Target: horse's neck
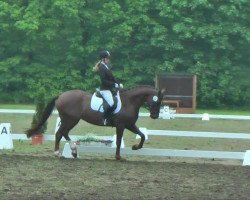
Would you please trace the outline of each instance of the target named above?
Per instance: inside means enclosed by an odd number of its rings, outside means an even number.
[[[139,109],[142,105],[143,104],[146,102],[148,96],[151,95],[155,94],[155,89],[150,87],[141,87],[139,88],[140,87],[133,89],[130,91],[128,91],[128,94],[127,94],[130,101],[135,108],[139,110]]]

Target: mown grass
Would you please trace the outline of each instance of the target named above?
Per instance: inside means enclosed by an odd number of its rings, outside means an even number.
[[[159,119],[155,120],[145,117],[140,117],[137,123],[137,127],[145,127],[148,129],[155,130],[200,131],[212,132],[241,133],[250,133],[250,124],[248,120],[234,120],[212,119],[209,121],[203,121],[200,119],[187,119],[179,118],[168,120]],[[144,147],[151,148],[163,148],[186,149],[220,150],[235,151],[244,151],[250,148],[250,140],[238,140],[220,139],[198,138],[171,137],[149,136],[149,140],[145,143]],[[0,113],[0,123],[6,122],[11,123],[12,133],[24,133],[24,131],[30,127],[32,119],[32,114],[8,114]],[[70,131],[70,135],[84,135],[88,134],[101,135],[107,135],[111,136],[115,134],[115,128],[94,126],[83,121],[79,121],[81,122]],[[53,142],[46,142],[41,146],[34,147],[30,145],[30,142],[18,141],[14,141],[14,152],[47,154],[53,152]],[[124,133],[125,146],[129,147],[138,142],[135,138],[136,135],[126,130]],[[52,115],[49,119],[46,134],[54,134],[56,122],[58,115]],[[24,105],[20,107],[16,104],[13,108],[10,104],[10,107],[6,107],[4,108],[32,109],[32,105]]]
[[[156,130],[198,131],[219,132],[250,133],[250,124],[248,120],[234,120],[212,119],[209,121],[203,121],[200,119],[184,119],[180,118],[168,120],[159,119],[155,120],[145,117],[141,117],[137,123],[137,127],[146,127],[147,129]],[[196,138],[174,137],[153,136],[149,136],[149,140],[145,143],[144,147],[149,148],[159,148],[188,149],[211,150],[243,151],[250,149],[250,140],[212,139],[214,138]],[[24,133],[25,130],[30,127],[32,116],[31,114],[0,114],[1,122],[8,122],[12,124],[12,133]],[[115,128],[107,127],[101,127],[92,125],[81,120],[78,125],[71,130],[70,135],[84,135],[88,134],[101,135],[106,135],[111,136],[115,134]],[[21,153],[28,153],[53,154],[53,142],[45,142],[44,145],[36,147],[30,145],[31,142],[15,141],[14,145],[15,147],[13,151]],[[127,148],[139,142],[134,134],[126,130],[124,133],[124,141]],[[54,134],[55,127],[56,123],[57,115],[52,115],[48,121],[48,128],[45,134]],[[61,145],[62,148],[63,143]]]
[[[0,109],[23,109],[27,110],[31,109],[35,109],[35,105],[31,104],[0,104]]]
[[[148,117],[142,117],[138,119],[137,124],[138,127],[145,127],[149,129],[166,130],[200,131],[223,132],[249,133],[250,133],[250,125],[249,120],[240,120],[218,119],[212,119],[209,121],[203,121],[200,119],[178,118],[169,120],[165,120],[161,119],[154,120]],[[12,133],[22,133],[31,126],[32,114],[6,114],[0,113],[0,123],[7,122],[12,124]],[[92,125],[81,120],[76,127],[71,130],[71,134],[76,134],[99,133],[105,135],[115,134],[115,129],[110,127],[101,127]],[[46,132],[51,134],[54,133],[56,122],[58,115],[52,115],[48,121],[48,128]]]

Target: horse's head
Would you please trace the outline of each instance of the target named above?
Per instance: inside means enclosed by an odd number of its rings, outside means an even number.
[[[147,102],[149,109],[150,113],[150,117],[153,119],[155,119],[159,117],[161,103],[165,92],[165,89],[163,89],[158,91],[158,94],[152,95],[151,94],[147,100]]]

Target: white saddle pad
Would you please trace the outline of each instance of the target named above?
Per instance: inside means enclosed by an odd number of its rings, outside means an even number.
[[[91,100],[91,104],[90,102],[91,109],[95,110],[93,111],[104,112],[103,105],[103,99],[96,96],[96,92],[92,95]],[[122,104],[121,103],[120,94],[118,90],[117,94],[118,100],[116,109],[114,111],[115,114],[119,112],[121,108]]]

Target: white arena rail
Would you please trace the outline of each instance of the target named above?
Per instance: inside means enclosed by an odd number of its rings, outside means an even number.
[[[232,133],[214,132],[207,132],[189,131],[182,131],[164,130],[149,130],[145,128],[140,128],[140,130],[144,133],[148,135],[159,136],[164,136],[183,137],[195,137],[210,138],[214,138],[233,139],[250,139],[250,134],[246,133]]]
[[[209,118],[214,119],[227,119],[244,120],[250,120],[250,116],[238,115],[219,115],[209,114]],[[170,114],[171,118],[187,118],[202,119],[203,115],[204,114]],[[139,116],[142,117],[148,117],[151,115],[148,113],[139,113]],[[163,117],[162,113],[161,115],[160,113],[160,117]]]
[[[243,160],[243,165],[245,166],[250,165],[250,149],[245,152],[239,152],[217,151],[211,151],[191,150],[187,150],[165,149],[161,149],[143,148],[139,150],[134,151],[129,148],[121,149],[121,154],[130,155],[156,156],[177,157],[203,158],[226,159],[230,159]],[[230,133],[202,132],[180,131],[152,130],[148,130],[145,128],[139,128],[143,133],[147,133],[146,139],[149,135],[162,136],[185,137],[194,137],[213,138],[236,139],[250,139],[250,134],[242,133]],[[83,153],[114,153],[115,151],[114,149],[106,147],[89,147],[80,145],[78,148],[78,152]],[[64,147],[63,153],[64,157],[73,158],[70,153],[71,151],[68,143],[66,143]]]
[[[147,148],[143,148],[139,150],[131,150],[131,148],[121,148],[121,154],[124,155],[150,156],[173,157],[180,157],[199,158],[203,158],[226,159],[230,159],[243,160],[243,166],[250,166],[250,151],[242,152],[238,152],[216,151],[211,151],[191,150],[187,150],[165,149],[159,149]],[[115,154],[115,147],[101,147],[87,146],[77,145],[78,153],[87,153],[110,154]],[[71,150],[69,144],[65,143],[63,151],[63,156],[67,158],[73,158],[71,155]],[[15,133],[11,134],[13,140],[32,140],[29,138],[27,138],[25,134],[19,134]],[[44,141],[54,141],[56,135],[52,135],[44,134]],[[71,135],[72,140],[75,141],[86,136],[75,135]],[[113,136],[97,136],[98,138],[107,139],[111,139]],[[62,141],[66,141],[63,138]]]
[[[143,148],[139,150],[133,150],[130,148],[121,148],[121,154],[124,155],[148,156],[174,157],[180,157],[197,158],[226,159],[230,159],[243,160],[242,166],[250,166],[250,152],[249,150],[245,152],[236,152],[216,151],[212,151],[190,150],[185,150],[165,149],[161,149]],[[78,153],[88,153],[109,154],[113,154],[115,153],[115,149],[110,147],[94,147],[78,145],[77,146]],[[71,151],[69,143],[66,143],[63,150],[63,154],[62,155],[67,158],[72,158],[74,157],[70,155]]]
[[[245,166],[250,165],[250,149],[245,152],[238,152],[216,151],[187,150],[165,149],[161,149],[143,148],[139,150],[134,151],[129,148],[121,148],[121,154],[129,155],[148,156],[155,156],[178,157],[203,158],[229,159],[243,160],[243,165]],[[226,133],[202,132],[180,131],[176,131],[154,130],[148,130],[144,128],[143,131],[148,133],[148,135],[168,136],[181,137],[198,137],[215,138],[238,139],[250,139],[250,134],[238,133]],[[96,147],[77,145],[78,152],[83,153],[114,153],[116,149],[109,147]],[[29,140],[25,134],[21,134],[13,133],[11,136],[13,140]],[[65,143],[63,151],[63,155],[67,158],[71,158],[71,151],[68,143]],[[44,134],[44,141],[54,141],[56,135],[52,135]],[[71,139],[76,142],[78,139],[86,137],[86,136],[75,135],[71,135]],[[98,138],[107,139],[112,138],[109,136],[98,136]],[[64,137],[61,141],[65,141]]]
[[[210,158],[231,159],[236,159],[243,160],[243,165],[250,165],[250,151],[248,150],[245,152],[237,152],[215,151],[209,151],[187,150],[161,149],[148,149],[144,148],[140,150],[134,151],[128,148],[121,149],[121,153],[131,155],[163,156],[184,157]],[[148,135],[170,136],[187,137],[197,137],[216,138],[239,139],[250,139],[250,134],[238,133],[225,133],[207,132],[181,131],[159,130],[147,130]],[[85,147],[79,146],[79,152],[109,153],[114,153],[115,151],[112,147]],[[222,115],[209,115],[210,118],[230,119],[245,120],[250,120],[250,116],[244,116]],[[32,114],[36,112],[33,110],[27,110],[5,109],[0,109],[0,113],[28,114]],[[173,114],[174,118],[202,118],[202,115],[198,114]],[[25,134],[12,134],[12,140],[28,140]],[[50,135],[44,134],[44,140],[54,141],[54,135]],[[64,151],[70,154],[69,144],[67,142],[64,147]],[[71,136],[72,140],[76,140],[82,137],[80,136]],[[140,116],[149,116],[149,113],[140,113],[139,117]],[[58,114],[58,112],[54,110],[53,114]],[[64,139],[61,141],[65,141]]]
[[[124,148],[122,149],[121,150],[121,154],[145,156],[152,156],[181,157],[203,158],[210,158],[231,159],[236,159],[243,160],[245,155],[245,152],[230,152],[210,151],[190,150],[183,150],[165,149],[161,149],[143,148],[139,150],[133,150],[130,148]],[[114,153],[114,149],[113,148],[101,147],[89,147],[79,146],[78,148],[81,152],[88,153],[101,153],[99,152],[108,153]]]
[[[208,116],[212,119],[227,119],[244,120],[250,120],[250,116],[238,115],[210,115]],[[35,112],[35,110],[30,110],[12,109],[0,109],[0,113],[4,113],[21,114],[34,114]],[[171,114],[171,117],[176,118],[191,118],[202,119],[203,114]],[[139,116],[142,117],[149,117],[150,114],[148,113],[139,113]],[[54,110],[52,114],[58,114],[58,111]],[[160,117],[162,117],[162,114],[160,114]]]

